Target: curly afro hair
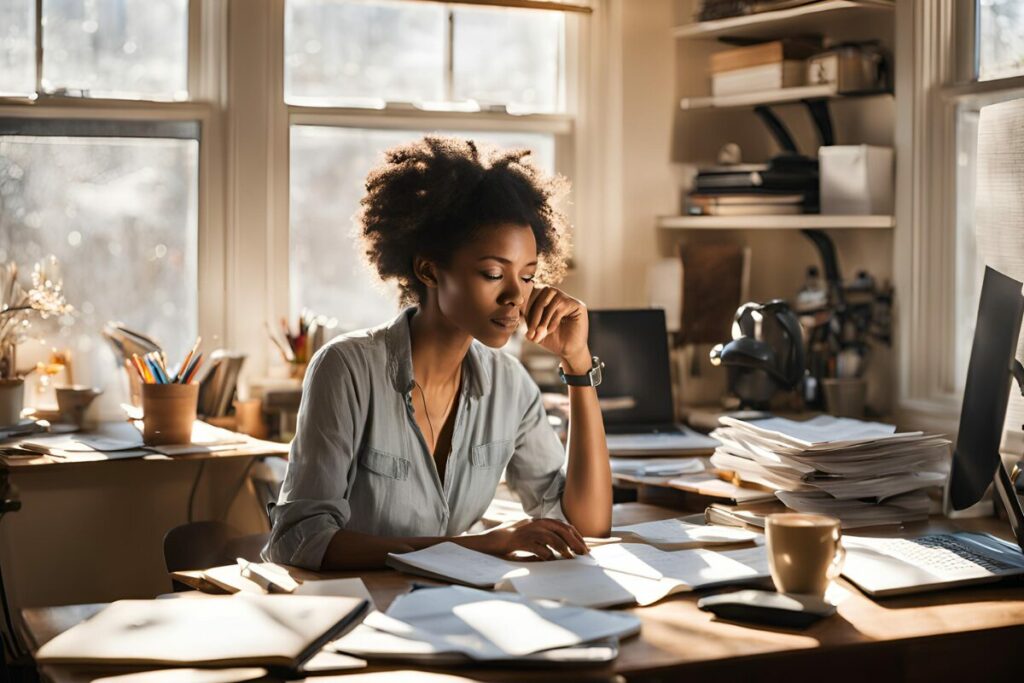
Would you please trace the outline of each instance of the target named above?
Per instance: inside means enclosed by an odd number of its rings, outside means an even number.
[[[384,162],[369,173],[356,224],[368,260],[382,280],[397,280],[403,305],[423,303],[427,289],[414,274],[413,261],[417,255],[445,265],[454,251],[471,240],[479,229],[503,223],[530,225],[538,248],[538,279],[554,285],[564,276],[569,246],[567,221],[553,205],[569,188],[563,177],[547,177],[528,160],[529,150],[480,149],[472,140],[428,135],[422,139],[386,151]]]

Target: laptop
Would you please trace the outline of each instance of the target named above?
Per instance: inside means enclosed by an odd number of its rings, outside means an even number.
[[[709,454],[720,444],[714,439],[694,431],[675,421],[665,310],[653,309],[590,310],[588,343],[593,354],[599,356],[605,364],[602,383],[597,389],[603,415],[609,450],[614,455],[694,455]]]
[[[886,597],[1002,580],[1008,577],[1024,576],[1024,512],[1012,482],[1000,458],[999,447],[1008,400],[1011,369],[1014,365],[1022,371],[1015,355],[1024,309],[1022,283],[986,267],[980,300],[978,317],[964,394],[958,435],[947,493],[947,506],[962,510],[978,502],[991,484],[1007,510],[1015,542],[1008,542],[989,534],[975,533],[943,533],[911,538],[874,538],[845,536],[843,542],[848,552],[842,574],[870,596]]]

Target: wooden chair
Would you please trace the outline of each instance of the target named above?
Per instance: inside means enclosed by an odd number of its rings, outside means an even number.
[[[260,561],[259,551],[266,544],[269,533],[243,535],[235,528],[223,522],[217,521],[200,521],[180,525],[169,530],[164,537],[164,553],[165,565],[168,572],[195,569],[202,569],[234,563],[238,557],[253,561]],[[175,582],[175,591],[188,588]]]

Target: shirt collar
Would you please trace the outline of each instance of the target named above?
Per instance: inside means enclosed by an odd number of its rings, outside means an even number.
[[[385,339],[387,351],[387,370],[395,390],[404,395],[412,391],[414,379],[411,356],[410,321],[417,309],[415,305],[402,310],[396,318],[386,326]],[[484,351],[477,340],[473,340],[467,353],[463,365],[466,392],[472,397],[478,398],[490,392],[490,374],[483,357]]]

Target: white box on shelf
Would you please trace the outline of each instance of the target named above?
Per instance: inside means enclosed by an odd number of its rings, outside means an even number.
[[[894,186],[893,171],[893,148],[865,145],[834,145],[819,148],[820,208],[822,214],[867,215],[892,215]]]

